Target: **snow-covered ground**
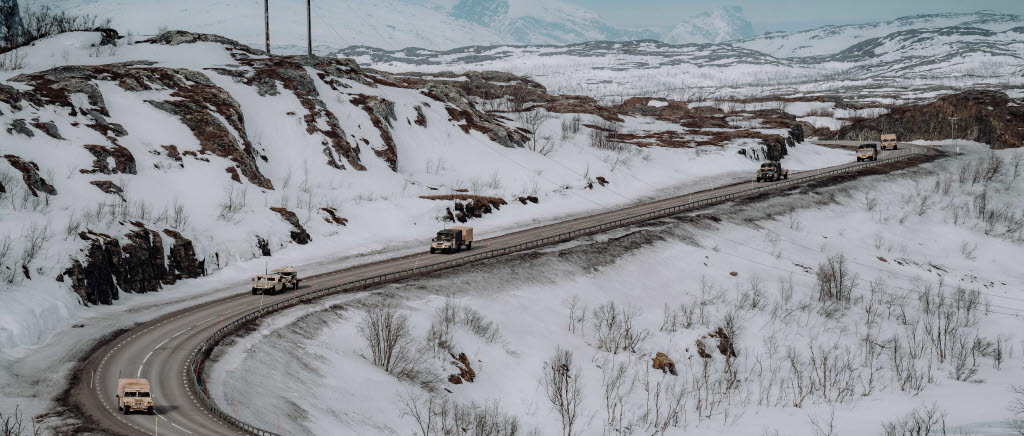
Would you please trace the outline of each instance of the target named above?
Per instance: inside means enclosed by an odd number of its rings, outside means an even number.
[[[355,433],[422,434],[407,405],[427,406],[429,395],[418,383],[403,382],[373,366],[359,328],[363,308],[379,297],[396,304],[408,318],[421,361],[419,368],[442,378],[434,388],[435,410],[445,399],[464,404],[498,404],[497,409],[516,418],[522,431],[558,435],[562,428],[539,380],[558,346],[573,351],[584,393],[574,433],[677,434],[820,434],[813,428],[834,425],[840,434],[880,434],[884,423],[936,406],[951,434],[1005,434],[1011,388],[1024,374],[1022,326],[1024,278],[1016,262],[1024,253],[1023,156],[1017,151],[988,152],[982,144],[959,144],[964,155],[897,172],[778,197],[756,203],[724,205],[688,218],[668,219],[540,251],[539,255],[519,255],[388,287],[371,295],[328,298],[312,311],[307,308],[289,310],[261,322],[257,330],[223,350],[219,362],[209,369],[211,392],[220,404],[238,405],[243,420],[272,429],[279,416],[282,431],[293,434]],[[458,316],[449,342],[454,353],[466,353],[476,374],[475,382],[452,385],[442,379],[457,370],[443,351],[438,354],[426,336],[444,305],[480,315],[475,323]],[[602,350],[595,309],[611,302],[632,315],[631,331],[644,338],[623,352]],[[818,267],[840,254],[856,280],[848,303],[826,304],[819,300]],[[678,377],[651,369],[652,357],[662,351],[675,361]],[[707,336],[722,326],[729,334],[738,357],[727,359],[719,350],[720,339]],[[1001,167],[989,181],[984,174],[992,168],[990,155],[1000,159]],[[263,374],[289,372],[288,379],[269,379]],[[621,383],[609,382],[621,366]],[[701,358],[698,346],[704,346],[711,358]],[[575,299],[577,322],[570,321]]]
[[[34,279],[26,280],[12,259],[4,269],[0,315],[0,384],[4,392],[1,409],[20,404],[33,414],[43,412],[64,384],[73,361],[102,335],[180,308],[242,290],[245,279],[269,266],[296,265],[306,274],[416,251],[444,224],[440,219],[452,202],[425,200],[421,196],[460,192],[501,197],[510,201],[502,210],[471,221],[479,238],[637,202],[748,180],[757,163],[737,151],[758,146],[743,140],[693,149],[619,147],[611,151],[592,147],[588,127],[563,138],[562,121],[572,121],[573,114],[554,115],[541,126],[538,136],[551,139],[554,149],[546,155],[524,148],[504,148],[476,131],[469,134],[452,122],[442,103],[422,107],[427,128],[406,121],[417,117],[414,107],[427,100],[418,90],[367,85],[351,80],[341,93],[328,89],[322,81],[316,82],[327,108],[337,115],[346,133],[366,140],[360,156],[368,171],[339,171],[325,164],[322,137],[309,134],[299,115],[305,110],[290,93],[261,97],[254,88],[208,70],[236,64],[224,46],[212,42],[173,46],[134,44],[96,49],[99,35],[85,32],[57,36],[23,48],[25,67],[0,74],[8,85],[25,90],[24,83],[6,81],[14,76],[66,65],[101,65],[140,60],[155,61],[154,67],[197,70],[237,100],[246,120],[245,133],[270,163],[257,163],[276,189],[269,190],[233,181],[223,170],[234,163],[210,154],[207,161],[185,157],[181,166],[161,146],[174,143],[183,153],[198,149],[197,138],[173,117],[145,103],[147,99],[168,99],[169,90],[129,92],[112,81],[97,80],[112,122],[120,123],[128,134],[118,140],[134,156],[138,174],[85,174],[94,159],[81,145],[108,143],[104,136],[80,125],[63,107],[24,105],[18,110],[4,105],[0,126],[10,126],[15,119],[53,121],[66,139],[54,139],[36,130],[32,138],[1,132],[0,155],[14,154],[40,165],[39,174],[54,186],[59,195],[31,197],[17,171],[0,159],[0,172],[8,192],[0,199],[0,240],[11,240],[15,255],[22,253],[25,233],[42,232],[47,238],[29,268]],[[69,257],[82,255],[78,232],[88,230],[117,236],[136,228],[128,222],[138,219],[157,229],[175,228],[191,239],[211,275],[166,286],[159,293],[140,295],[123,292],[113,305],[85,307],[67,283],[54,280],[68,267]],[[399,158],[395,172],[372,152],[382,141],[363,109],[347,103],[357,93],[378,95],[396,103],[396,119],[392,130]],[[801,143],[791,148],[784,164],[798,172],[852,161],[853,153]],[[314,241],[301,247],[291,243],[288,224],[267,208],[280,205],[294,210]],[[622,132],[677,127],[647,118],[626,117]],[[124,201],[89,184],[97,180],[111,180],[124,189]],[[318,208],[331,206],[349,222],[343,227],[326,222]],[[172,224],[160,215],[173,212],[175,204],[184,204],[188,221]],[[227,217],[222,212],[230,194],[247,204]],[[256,235],[268,239],[273,257],[259,257]],[[611,184],[586,190],[588,180],[604,176]],[[540,204],[521,205],[516,196],[537,195]],[[597,117],[583,114],[580,123],[598,123]],[[89,106],[76,96],[75,104]]]

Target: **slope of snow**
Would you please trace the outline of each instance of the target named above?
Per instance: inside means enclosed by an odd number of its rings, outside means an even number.
[[[734,42],[737,45],[779,57],[796,57],[835,54],[857,43],[868,39],[882,37],[895,32],[916,29],[931,29],[947,27],[970,27],[996,31],[1003,31],[1024,25],[1024,18],[1019,15],[980,11],[973,13],[950,13],[909,16],[883,22],[846,25],[834,25],[808,30],[790,33],[772,33]]]
[[[87,174],[94,160],[82,145],[107,143],[108,137],[79,124],[80,119],[64,107],[23,104],[17,109],[0,102],[0,127],[8,128],[18,119],[53,121],[65,139],[54,139],[31,127],[33,138],[0,130],[0,155],[13,154],[39,165],[39,174],[55,187],[58,195],[33,197],[7,159],[0,159],[0,175],[7,192],[0,196],[0,242],[9,237],[15,254],[21,255],[26,234],[43,229],[48,237],[39,256],[28,266],[33,279],[26,279],[11,258],[0,269],[0,293],[5,303],[0,309],[0,382],[5,393],[1,408],[19,403],[41,412],[66,380],[66,372],[85,345],[108,332],[195,302],[245,290],[246,277],[272,265],[297,265],[306,274],[422,250],[425,242],[446,223],[440,219],[453,204],[419,197],[463,191],[510,200],[501,210],[470,222],[481,239],[529,226],[705,188],[709,185],[748,180],[758,162],[737,153],[758,145],[742,140],[694,149],[653,147],[604,150],[591,146],[589,126],[556,142],[557,148],[546,156],[523,148],[505,148],[475,130],[468,133],[452,121],[444,103],[431,99],[418,90],[343,80],[331,87],[313,71],[306,70],[328,110],[335,114],[351,141],[362,145],[358,154],[367,171],[339,170],[326,164],[322,136],[309,133],[301,115],[306,109],[292,92],[262,95],[257,88],[215,71],[238,67],[238,61],[224,45],[205,42],[175,46],[140,44],[96,48],[100,36],[89,31],[55,36],[22,49],[27,67],[0,75],[7,85],[25,90],[25,83],[8,81],[12,76],[68,65],[103,65],[142,60],[154,61],[152,68],[182,68],[198,72],[237,101],[245,120],[244,132],[263,157],[256,164],[276,189],[262,189],[246,181],[236,182],[223,170],[233,162],[207,153],[174,161],[161,146],[172,144],[182,153],[199,151],[198,138],[176,118],[146,102],[170,98],[170,89],[129,90],[112,80],[95,80],[109,113],[108,121],[120,124],[128,134],[116,140],[135,157],[138,174]],[[156,294],[141,295],[123,292],[113,305],[84,307],[68,282],[55,281],[84,248],[78,232],[87,231],[119,236],[135,229],[136,219],[154,230],[176,229],[193,241],[198,259],[205,261],[209,276],[168,285]],[[373,152],[384,144],[364,109],[351,103],[358,95],[371,95],[394,102],[395,120],[390,130],[398,152],[396,172]],[[802,143],[788,150],[793,169],[817,168],[852,161],[853,153]],[[292,243],[289,224],[268,208],[281,205],[293,211],[314,240],[303,247]],[[681,127],[643,117],[627,117],[622,128],[630,132]],[[538,130],[541,137],[562,138],[561,125],[576,114],[554,114]],[[90,181],[110,180],[124,189],[124,200],[91,186]],[[343,227],[326,221],[320,207],[333,207],[349,222]],[[166,218],[177,202],[184,205],[188,222],[172,224]],[[221,215],[231,193],[247,204],[229,216]],[[257,235],[267,240],[273,256],[261,258]],[[602,176],[612,184],[586,189],[587,180]],[[514,199],[535,194],[541,203],[524,205]],[[580,124],[600,124],[598,116],[581,114]],[[85,96],[72,98],[80,110],[90,106]],[[425,126],[414,124],[418,105],[423,113]]]
[[[740,6],[724,6],[708,11],[704,11],[684,20],[661,38],[662,41],[673,44],[696,43],[717,43],[748,38],[755,36],[752,23],[744,15]]]
[[[455,353],[466,352],[476,373],[476,381],[453,386],[442,380],[436,396],[465,404],[497,401],[499,409],[517,418],[521,429],[541,435],[560,434],[561,425],[545,396],[539,377],[557,346],[572,350],[582,371],[583,400],[576,427],[581,434],[601,434],[620,422],[640,434],[659,433],[650,416],[666,414],[665,396],[682,391],[680,419],[665,421],[665,435],[814,434],[814,425],[833,425],[844,434],[879,434],[883,425],[919,408],[935,406],[943,412],[945,428],[956,434],[1006,434],[1007,404],[1013,399],[1009,386],[1024,377],[1024,366],[1017,357],[994,363],[990,353],[965,362],[978,373],[957,381],[953,361],[937,362],[930,341],[923,339],[924,357],[910,361],[927,378],[920,390],[903,385],[892,362],[894,338],[904,341],[927,320],[922,295],[952,294],[955,288],[980,292],[981,304],[963,339],[998,342],[1006,356],[1019,356],[1023,277],[1015,263],[1024,252],[1019,233],[998,234],[1002,227],[987,232],[976,218],[955,222],[945,200],[929,200],[959,164],[986,158],[986,146],[961,143],[968,155],[889,175],[875,176],[813,193],[802,193],[750,205],[734,204],[701,213],[718,218],[666,220],[480,266],[463,267],[454,281],[449,275],[392,286],[365,298],[333,297],[312,308],[297,308],[272,317],[227,350],[209,372],[211,392],[219,404],[240,404],[239,415],[252,424],[272,427],[281,404],[281,430],[302,436],[335,432],[408,434],[418,431],[417,422],[404,412],[402,398],[429,395],[413,383],[399,381],[371,365],[358,328],[364,302],[383,296],[408,314],[415,342],[427,346],[421,366],[443,377],[456,371],[447,357],[433,358],[425,337],[438,309],[449,301],[475,309],[502,331],[496,341],[486,340],[457,325],[452,338]],[[858,281],[850,307],[827,317],[821,307],[812,269],[836,254],[845,254]],[[633,327],[647,334],[635,353],[599,351],[593,309],[611,300],[635,314]],[[1019,206],[1024,180],[1005,173],[993,189],[952,181],[949,197],[957,205],[987,190],[991,200]],[[731,322],[738,357],[727,364],[707,334]],[[820,374],[853,390],[850,397],[823,396],[813,380]],[[678,377],[651,369],[651,356],[662,351],[675,361]],[[307,362],[286,381],[268,380],[260,375],[283,370],[290,358]],[[614,365],[625,365],[627,375],[620,390],[605,390]],[[672,312],[692,308],[693,325],[673,327]],[[573,329],[568,304],[574,296],[586,318]],[[871,373],[864,364],[863,348],[880,350]],[[908,201],[937,201],[920,214],[907,208]],[[845,359],[852,358],[854,377],[849,386],[842,377]],[[807,388],[816,390],[796,407],[791,401]],[[710,358],[702,359],[695,346],[698,340],[706,343]],[[810,367],[824,361],[835,363],[823,374]],[[1014,151],[998,151],[997,157],[1012,160]],[[738,379],[729,384],[729,367],[737,371]],[[702,382],[713,386],[708,392],[697,389]],[[872,295],[869,282],[881,283]],[[878,201],[869,211],[865,199]],[[870,305],[874,321],[865,318]]]

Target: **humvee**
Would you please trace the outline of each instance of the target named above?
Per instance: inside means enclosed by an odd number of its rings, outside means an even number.
[[[151,391],[150,383],[146,379],[134,378],[119,379],[116,397],[118,408],[126,415],[134,411],[143,411],[151,415],[154,415],[154,403]]]
[[[253,278],[253,282],[251,291],[252,295],[267,294],[276,294],[282,292],[284,289],[284,282],[280,274],[276,274],[263,275],[259,275]]]
[[[897,136],[894,134],[882,134],[880,140],[881,138],[881,150],[898,150],[898,145]]]
[[[872,143],[863,144],[858,147],[857,154],[857,162],[866,161],[876,161],[879,155],[879,151],[876,144]]]

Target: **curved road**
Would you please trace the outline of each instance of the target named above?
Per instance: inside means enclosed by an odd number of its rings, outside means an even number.
[[[296,292],[306,292],[349,281],[412,268],[467,255],[466,251],[452,255],[429,254],[425,252],[354,267],[306,279],[299,290],[275,296],[252,296],[247,285],[239,284],[240,294],[201,304],[166,315],[136,327],[97,349],[85,360],[71,389],[71,404],[84,414],[88,421],[106,433],[126,435],[150,434],[207,436],[212,435],[243,434],[240,430],[213,416],[198,401],[187,375],[187,360],[204,340],[225,324],[259,308],[294,296]],[[475,241],[473,250],[505,248],[525,242],[559,234],[571,229],[611,222],[625,217],[749,188],[750,182],[732,185],[622,208],[482,240]],[[115,394],[118,377],[141,377],[151,381],[156,408],[156,416],[141,414],[124,415],[117,410]],[[884,152],[882,159],[924,151],[923,147],[901,144],[900,151]],[[791,175],[808,175],[856,165],[852,163]],[[230,408],[222,405],[224,412],[230,412]]]

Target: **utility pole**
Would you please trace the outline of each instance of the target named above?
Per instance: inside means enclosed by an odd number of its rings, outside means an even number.
[[[311,0],[307,0],[307,35],[308,57],[313,55],[312,49],[311,26]]]
[[[269,0],[264,0],[265,12],[265,25],[266,47],[266,52],[269,57],[271,54],[270,44],[269,21]]]
[[[950,117],[951,125],[951,143],[953,144],[955,152],[959,155],[959,151],[956,147],[955,134],[955,127],[954,129],[955,121],[959,118],[955,117]]]

